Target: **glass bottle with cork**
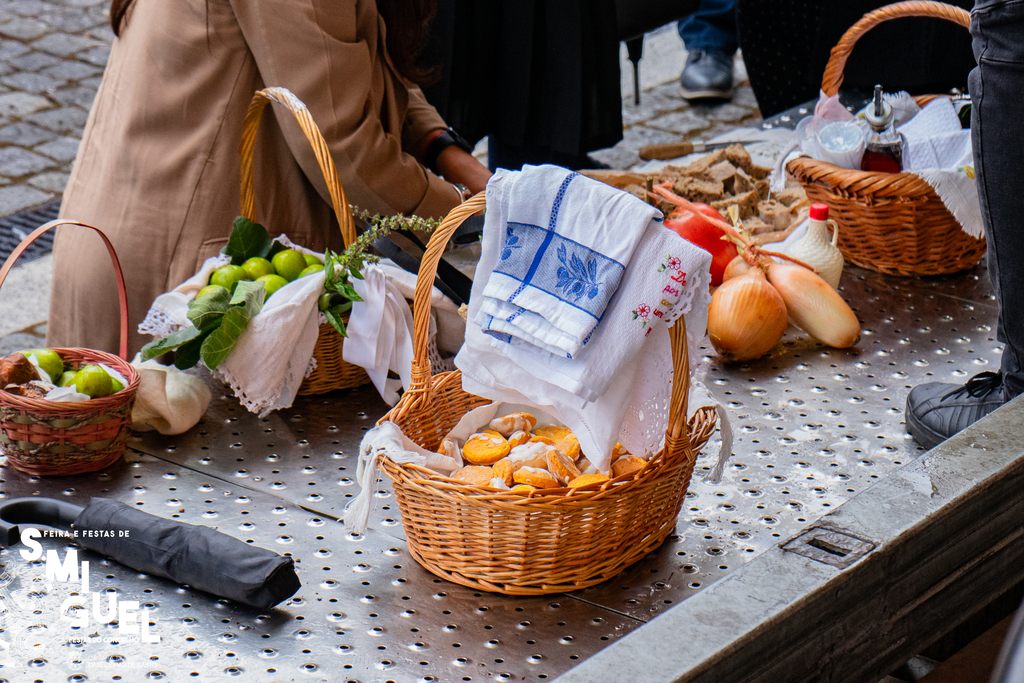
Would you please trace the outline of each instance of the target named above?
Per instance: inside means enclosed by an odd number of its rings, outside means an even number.
[[[897,173],[902,171],[906,148],[906,137],[895,129],[892,106],[883,100],[881,85],[875,85],[873,100],[865,110],[865,118],[870,128],[866,137],[865,148],[861,163],[861,170],[876,172]]]

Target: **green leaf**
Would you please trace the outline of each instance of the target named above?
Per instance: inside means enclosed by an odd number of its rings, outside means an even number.
[[[145,361],[159,356],[176,349],[194,339],[201,334],[201,330],[195,327],[191,326],[181,329],[171,334],[146,344],[142,349],[142,359]]]
[[[350,275],[360,280],[365,280],[365,276],[361,272],[361,270],[353,268],[354,269],[350,269]]]
[[[356,291],[353,286],[345,282],[339,282],[337,291],[347,298],[352,301],[364,301]]]
[[[335,313],[333,309],[328,309],[324,311],[324,313],[330,323],[338,332],[343,337],[348,337],[344,321],[341,314]]]
[[[248,259],[254,257],[266,257],[271,248],[271,240],[267,231],[263,226],[244,217],[240,216],[235,219],[232,233],[227,244],[222,253],[230,256],[232,264],[241,265]]]
[[[175,367],[181,370],[186,370],[197,365],[201,357],[200,353],[202,345],[206,339],[212,333],[212,329],[204,331],[198,336],[188,342],[177,349],[174,362]]]
[[[202,330],[211,329],[219,324],[219,319],[228,309],[231,296],[227,290],[221,289],[197,297],[189,302],[187,316],[194,326]]]
[[[266,290],[263,284],[259,282],[249,281],[240,281],[237,285],[234,293],[230,300],[230,306],[237,306],[241,305],[249,311],[250,317],[254,317],[261,310],[266,298]]]
[[[202,360],[211,370],[215,370],[219,365],[233,350],[239,338],[248,325],[252,315],[249,309],[245,306],[234,306],[224,315],[220,326],[211,332],[208,338],[202,343],[201,354]]]

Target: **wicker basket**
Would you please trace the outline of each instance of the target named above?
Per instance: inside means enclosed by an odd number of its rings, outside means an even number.
[[[879,173],[845,169],[824,161],[803,157],[788,162],[787,169],[803,185],[810,201],[827,203],[832,218],[841,226],[838,246],[847,260],[861,267],[893,275],[934,275],[955,273],[975,266],[985,253],[985,240],[966,234],[930,185],[912,173]],[[968,28],[970,19],[968,11],[942,3],[913,0],[886,6],[869,13],[848,30],[833,49],[823,77],[822,90],[828,96],[836,95],[843,80],[843,72],[848,56],[859,38],[874,26],[890,19],[914,16],[943,18]],[[921,106],[936,96],[923,96],[916,98]]]
[[[256,137],[263,110],[268,102],[277,102],[292,112],[311,145],[326,182],[345,245],[351,244],[356,238],[355,225],[328,146],[305,105],[286,88],[272,87],[256,92],[250,104],[244,123],[240,147],[241,167],[241,213],[248,219],[256,222],[253,166]],[[357,387],[370,382],[364,368],[345,362],[342,357],[343,337],[329,324],[321,324],[313,355],[317,363],[315,370],[299,385],[298,395],[323,394],[333,390]]]
[[[92,229],[102,237],[112,261],[117,279],[120,310],[120,325],[119,356],[99,351],[78,348],[54,349],[66,363],[76,369],[83,365],[103,363],[120,372],[128,381],[128,385],[120,392],[104,397],[81,402],[60,402],[28,398],[0,390],[0,452],[7,456],[7,463],[14,468],[32,475],[71,475],[103,469],[119,460],[125,451],[131,428],[131,414],[140,380],[139,373],[125,360],[128,347],[128,308],[124,279],[118,259],[112,245],[104,234],[95,227],[69,220],[56,220],[43,225],[31,233],[13,252],[0,270],[0,287],[21,253],[44,232],[61,225],[76,225]]]
[[[580,589],[607,580],[660,545],[673,530],[693,470],[696,453],[715,429],[715,412],[710,409],[699,409],[688,426],[685,420],[688,382],[674,382],[666,446],[640,473],[586,488],[537,490],[527,496],[460,484],[430,470],[382,458],[382,466],[392,480],[412,556],[432,573],[456,583],[484,590],[517,595],[545,594]],[[484,195],[479,195],[453,210],[430,239],[418,278],[415,298],[414,355],[411,385],[395,408],[382,419],[394,421],[412,441],[436,451],[442,438],[468,410],[489,402],[462,390],[460,371],[431,375],[427,346],[430,287],[445,243],[464,219],[484,208]],[[674,378],[688,377],[685,327],[681,319],[671,330]]]

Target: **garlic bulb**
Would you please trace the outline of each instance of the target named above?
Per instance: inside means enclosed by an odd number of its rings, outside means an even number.
[[[725,361],[743,361],[757,358],[768,352],[781,338],[787,326],[786,306],[781,296],[767,280],[761,267],[754,267],[742,275],[726,281],[714,293],[709,307],[707,329],[711,342]]]
[[[836,348],[846,348],[856,344],[860,335],[859,321],[848,305],[830,285],[813,272],[796,264],[785,262],[778,262],[767,265],[767,278],[785,302],[790,320],[817,340]]]

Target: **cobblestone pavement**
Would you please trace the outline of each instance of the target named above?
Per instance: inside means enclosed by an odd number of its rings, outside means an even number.
[[[109,0],[0,0],[0,217],[60,197],[66,183],[86,119],[108,57],[113,34],[108,23]],[[638,147],[687,139],[709,139],[739,126],[755,124],[760,118],[741,58],[736,58],[735,73],[738,86],[731,101],[709,105],[690,105],[678,95],[676,79],[685,60],[685,51],[672,25],[647,35],[641,69],[642,100],[639,106],[633,104],[633,72],[623,56],[622,78],[624,139],[612,148],[595,152],[592,156],[615,168],[628,168],[638,162]],[[26,334],[38,336],[39,324],[46,314],[52,265],[49,256],[16,269],[0,299],[0,337],[26,329]]]
[[[65,186],[87,116],[109,54],[109,45],[114,36],[107,23],[108,0],[1,0],[0,5],[0,216],[59,197]]]

